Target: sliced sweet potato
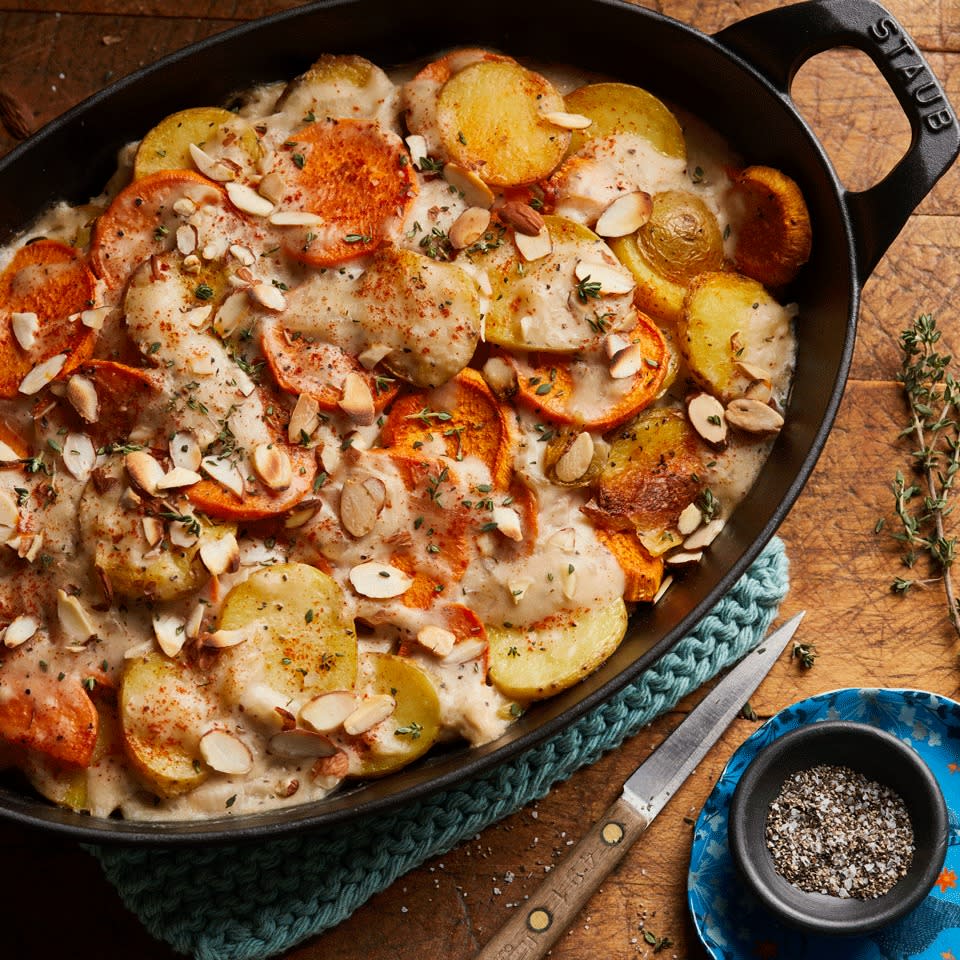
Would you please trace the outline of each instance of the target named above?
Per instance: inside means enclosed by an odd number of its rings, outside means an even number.
[[[366,120],[340,119],[317,122],[301,129],[278,155],[277,171],[287,185],[287,192],[279,207],[314,214],[324,222],[322,226],[285,228],[284,248],[293,258],[314,266],[331,266],[359,257],[376,249],[401,226],[406,212],[417,192],[417,179],[402,141],[395,135]]]
[[[781,171],[766,166],[751,166],[742,171],[734,183],[747,202],[747,214],[739,230],[735,251],[735,264],[741,272],[769,287],[780,287],[790,282],[810,256],[812,244],[812,231],[809,213],[802,193],[797,183]]]
[[[596,531],[597,538],[613,555],[625,575],[626,583],[623,599],[628,602],[650,602],[657,593],[663,578],[664,564],[662,557],[654,557],[646,549],[633,531],[609,529],[598,527]]]
[[[496,487],[502,490],[508,488],[513,469],[513,443],[506,409],[498,402],[479,373],[471,368],[466,368],[449,384],[432,391],[420,391],[404,396],[394,404],[382,428],[381,441],[386,447],[400,448],[412,451],[442,449],[448,457],[458,461],[473,456],[486,464]]]
[[[27,374],[40,363],[61,354],[67,356],[58,376],[64,377],[91,354],[97,335],[96,331],[82,323],[80,314],[94,305],[95,280],[84,259],[74,249],[53,240],[40,240],[18,249],[0,278],[0,396],[10,398],[18,396],[20,386]],[[11,316],[18,313],[35,314],[37,323],[34,343],[27,349],[23,348],[14,335]]]
[[[528,406],[563,424],[576,424],[593,430],[606,431],[624,423],[644,409],[660,395],[670,368],[669,350],[663,335],[654,323],[643,315],[638,315],[637,325],[623,337],[631,343],[629,349],[639,348],[642,359],[633,375],[617,380],[610,379],[610,362],[600,354],[573,360],[537,353],[509,358],[516,371],[520,398]],[[596,388],[597,379],[603,380],[603,391]]]
[[[529,184],[546,177],[563,158],[570,140],[570,131],[548,121],[543,115],[564,110],[563,98],[548,80],[515,62],[484,60],[473,63],[453,75],[441,89],[437,103],[437,121],[440,139],[449,158],[460,166],[475,171],[488,185],[503,186]]]
[[[26,648],[20,648],[4,657],[4,668],[0,673],[0,735],[3,739],[39,752],[55,760],[83,767],[90,762],[97,739],[98,713],[79,678],[71,675],[58,680],[55,673],[42,673],[38,667],[28,665]]]
[[[379,413],[391,402],[398,392],[400,384],[393,378],[377,371],[365,369],[356,358],[337,345],[312,339],[308,336],[286,330],[280,322],[267,322],[262,325],[261,346],[274,379],[281,388],[296,395],[305,394],[314,398],[322,410],[337,412],[343,393],[343,384],[351,372],[364,378],[374,400],[374,411]]]
[[[136,266],[153,254],[171,249],[175,244],[178,218],[172,207],[177,200],[186,197],[198,205],[213,204],[223,207],[224,215],[239,222],[239,216],[229,205],[221,187],[192,170],[161,170],[131,183],[118,194],[94,226],[90,255],[94,272],[113,288],[120,288]]]

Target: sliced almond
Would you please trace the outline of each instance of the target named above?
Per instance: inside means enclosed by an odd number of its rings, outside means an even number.
[[[454,163],[448,163],[444,166],[443,173],[444,179],[462,194],[465,201],[468,205],[489,209],[495,201],[494,193],[490,189],[476,174]]]
[[[541,117],[547,122],[553,125],[564,129],[575,130],[584,129],[590,126],[593,122],[590,118],[583,115],[571,113],[563,111],[550,111],[541,113]]]
[[[457,640],[456,633],[435,625],[426,625],[417,632],[417,642],[437,656],[442,658],[446,657],[452,652]]]
[[[564,483],[571,483],[581,478],[588,470],[592,462],[594,454],[594,442],[590,433],[582,431],[555,464],[554,471],[558,480]]]
[[[127,453],[124,461],[127,472],[133,483],[143,492],[150,496],[154,496],[157,492],[159,485],[164,478],[165,472],[160,464],[149,452],[142,450]]]
[[[214,318],[213,325],[215,331],[222,337],[226,338],[233,334],[238,327],[250,317],[248,294],[243,290],[238,290],[228,296],[219,307]]]
[[[685,539],[683,546],[684,551],[692,551],[701,550],[711,545],[716,538],[723,529],[725,525],[725,521],[721,518],[717,518],[708,522]]]
[[[611,238],[622,237],[632,234],[649,221],[652,211],[652,197],[642,190],[619,197],[609,205],[597,221],[594,230],[600,237]]]
[[[192,216],[197,210],[196,204],[188,197],[182,197],[173,202],[172,209],[177,215],[184,218]]]
[[[744,398],[754,400],[766,404],[773,398],[772,384],[768,381],[764,380],[753,380],[745,390],[743,394]]]
[[[194,485],[202,480],[202,476],[198,473],[192,470],[177,466],[166,473],[164,475],[157,484],[157,491],[176,489]]]
[[[264,197],[245,184],[232,182],[227,184],[226,191],[229,198],[233,205],[243,212],[260,217],[267,217],[274,209],[274,204],[268,199]]]
[[[387,356],[392,352],[393,347],[386,344],[372,344],[359,354],[357,359],[365,369],[371,370]]]
[[[239,776],[248,774],[253,768],[253,755],[246,743],[234,734],[222,729],[212,729],[202,735],[199,742],[199,751],[205,763],[215,771],[223,774]]]
[[[496,524],[498,531],[509,539],[517,542],[522,541],[523,535],[519,513],[511,507],[498,506],[492,511],[491,518],[492,522]]]
[[[111,312],[113,308],[109,306],[103,306],[101,307],[88,309],[81,312],[80,317],[81,323],[88,328],[95,330],[101,330],[108,316]]]
[[[196,251],[198,244],[198,232],[196,227],[192,224],[182,224],[177,228],[176,235],[176,245],[179,252],[185,256],[192,254]]]
[[[289,455],[278,445],[274,443],[261,443],[254,448],[251,460],[255,472],[263,484],[273,491],[282,491],[288,489],[292,481],[292,465]]]
[[[299,720],[313,731],[319,733],[328,733],[339,729],[356,708],[357,703],[353,692],[348,690],[336,690],[319,694],[306,702],[299,711]]]
[[[749,433],[762,436],[766,436],[778,433],[784,423],[784,418],[775,410],[766,404],[754,399],[741,398],[734,400],[726,406],[725,415],[728,423],[737,429]]]
[[[651,602],[652,604],[656,604],[663,596],[667,591],[673,582],[673,576],[668,574],[663,579]]]
[[[244,480],[238,468],[230,461],[224,458],[212,457],[206,457],[201,462],[201,470],[211,479],[242,499],[244,493]]]
[[[448,231],[448,239],[455,250],[464,249],[477,242],[488,228],[491,218],[489,210],[482,207],[470,207],[457,218]]]
[[[697,433],[708,443],[717,448],[721,448],[725,445],[727,437],[727,424],[723,404],[709,393],[701,392],[690,397],[687,401],[687,412],[689,421]]]
[[[413,579],[397,568],[379,562],[369,561],[352,567],[348,574],[350,582],[359,595],[374,599],[387,599],[399,596],[408,590],[413,583]]]
[[[175,521],[170,524],[168,535],[171,543],[175,546],[185,549],[189,549],[196,545],[199,539],[199,535],[192,531],[196,528],[194,524],[195,518],[190,514],[186,514],[187,522]]]
[[[231,531],[218,537],[205,537],[201,542],[199,553],[202,562],[211,575],[218,576],[238,570],[240,563],[240,554],[239,547],[236,537]]]
[[[340,449],[337,445],[329,443],[325,443],[317,448],[316,458],[322,470],[330,476],[336,473],[342,458]]]
[[[248,267],[253,266],[256,262],[256,256],[250,248],[239,244],[231,244],[228,249],[231,256],[241,264]]]
[[[237,171],[233,166],[213,157],[197,145],[191,143],[188,148],[194,164],[199,171],[210,179],[219,182],[229,182],[235,179]]]
[[[349,418],[360,425],[371,425],[375,418],[375,406],[373,396],[367,383],[363,376],[355,372],[351,372],[344,378],[343,393],[338,405]]]
[[[165,528],[164,523],[159,518],[152,516],[145,516],[141,518],[141,524],[145,539],[150,547],[154,547],[163,539]]]
[[[345,719],[343,723],[343,729],[348,735],[355,736],[365,733],[392,715],[396,709],[396,701],[394,697],[388,694],[375,694],[363,700]]]
[[[620,334],[614,333],[606,336],[603,343],[605,353],[608,358],[612,360],[617,354],[631,345],[629,340]]]
[[[315,398],[306,394],[300,394],[292,412],[288,428],[288,438],[291,443],[299,443],[310,438],[319,425],[319,405]]]
[[[487,648],[487,644],[484,640],[474,639],[466,639],[456,644],[450,654],[442,658],[445,664],[459,664],[468,662],[476,659],[483,655]]]
[[[0,463],[7,464],[18,462],[22,459],[14,449],[6,443],[0,440]]]
[[[19,392],[25,395],[34,395],[50,383],[58,376],[67,360],[67,354],[57,354],[37,365],[24,377],[19,386]]]
[[[544,225],[535,236],[530,236],[516,231],[514,241],[518,251],[523,259],[527,262],[533,262],[549,255],[553,249],[553,244],[548,228]]]
[[[266,174],[261,180],[257,188],[259,194],[275,204],[279,203],[283,196],[286,190],[286,186],[282,177],[274,172]]]
[[[39,629],[39,623],[34,617],[27,615],[19,615],[11,622],[3,633],[3,643],[8,648],[14,648],[19,646],[31,639]]]
[[[607,263],[597,260],[582,260],[577,263],[574,273],[578,280],[587,283],[600,283],[599,291],[600,295],[613,294],[613,295],[630,293],[635,288],[635,279],[623,269],[618,269]]]
[[[195,329],[199,329],[205,325],[211,316],[213,308],[211,304],[206,305],[190,309],[184,314],[184,318],[190,327]]]
[[[681,512],[678,518],[677,527],[680,534],[686,537],[693,533],[701,524],[703,520],[703,515],[699,508],[693,503],[686,506]]]
[[[186,622],[185,627],[185,632],[188,638],[195,639],[199,636],[205,613],[205,609],[202,604],[197,603]]]
[[[522,578],[509,581],[506,585],[512,600],[515,605],[519,605],[522,601],[527,592],[532,585],[532,581],[526,578]]]
[[[210,261],[220,260],[224,256],[227,251],[229,244],[227,239],[222,237],[216,237],[206,241],[200,251],[200,255],[203,260]]]
[[[386,487],[380,479],[371,477],[363,481],[348,479],[342,486],[339,507],[341,523],[345,530],[354,537],[359,538],[366,536],[373,531],[386,499]]]
[[[316,514],[320,507],[320,501],[315,501],[311,502],[302,502],[297,509],[288,514],[285,518],[283,523],[284,529],[297,529],[308,523]]]
[[[335,753],[327,757],[318,758],[312,766],[310,772],[312,780],[320,787],[330,790],[334,789],[350,770],[350,760],[348,754],[343,750],[338,749]]]
[[[181,272],[190,276],[198,276],[203,268],[203,265],[199,257],[195,254],[190,254],[183,258],[181,265]]]
[[[262,282],[254,283],[250,289],[250,296],[260,305],[273,312],[282,312],[286,307],[286,299],[282,291],[275,284]]]
[[[0,490],[0,526],[14,529],[18,526],[20,516],[18,506],[11,495],[6,491]]]
[[[528,204],[520,201],[512,200],[504,204],[498,211],[499,217],[505,222],[514,227],[516,233],[531,237],[536,237],[544,227],[545,222],[541,214]]]
[[[624,379],[636,376],[643,368],[645,361],[642,344],[632,344],[616,354],[609,367],[610,376],[615,379]]]
[[[561,569],[561,583],[563,595],[570,601],[575,597],[578,583],[578,579],[576,569],[573,564],[568,563]]]
[[[71,432],[65,436],[62,447],[62,455],[64,466],[75,479],[85,481],[89,476],[96,462],[96,451],[89,437],[85,434]]]
[[[325,223],[324,218],[312,212],[296,210],[283,210],[272,213],[268,219],[273,226],[319,227]]]
[[[57,612],[60,625],[70,640],[83,644],[95,635],[96,629],[86,610],[78,598],[60,589],[57,593]]]
[[[168,449],[171,460],[176,467],[191,471],[198,471],[202,460],[202,452],[198,442],[191,432],[182,431],[174,434],[170,440]]]
[[[155,638],[162,652],[167,656],[172,658],[177,656],[182,649],[187,637],[184,620],[176,615],[168,614],[160,614],[153,617],[152,624]]]
[[[19,345],[25,350],[29,350],[34,346],[39,328],[39,320],[36,312],[13,312],[11,316],[11,326],[12,332]]]
[[[509,361],[499,356],[492,356],[485,362],[481,372],[484,379],[494,394],[500,399],[505,399],[516,393],[518,386],[516,369]]]
[[[690,551],[681,549],[681,550],[668,554],[665,558],[666,563],[673,567],[691,566],[699,563],[702,559],[702,551]]]
[[[421,161],[429,155],[428,147],[425,138],[421,135],[413,134],[406,137],[405,140],[411,159],[415,168],[419,170]]]
[[[289,759],[303,759],[330,756],[337,752],[337,748],[330,739],[322,734],[308,730],[296,729],[285,730],[275,734],[269,739],[268,746],[269,752],[275,755]]]
[[[216,649],[223,649],[235,646],[248,640],[250,636],[249,630],[242,628],[236,629],[221,629],[202,635],[202,642],[204,646]]]

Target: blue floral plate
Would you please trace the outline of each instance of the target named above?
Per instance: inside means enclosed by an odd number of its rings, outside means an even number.
[[[697,931],[710,955],[717,960],[887,960],[960,960],[960,720],[960,703],[922,691],[862,688],[823,693],[786,708],[761,726],[733,755],[698,817],[695,829],[688,883],[688,902]],[[874,725],[901,738],[915,748],[936,776],[944,794],[951,822],[945,865],[930,894],[913,911],[893,925],[860,938],[833,938],[808,935],[784,926],[764,909],[739,879],[728,848],[727,831],[729,805],[739,777],[761,748],[796,727],[825,720],[849,720]]]

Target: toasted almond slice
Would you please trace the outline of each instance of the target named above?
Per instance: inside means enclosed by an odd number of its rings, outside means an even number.
[[[249,267],[253,266],[256,262],[256,256],[250,248],[240,244],[231,244],[228,249],[231,256],[244,266]]]
[[[348,735],[355,736],[365,733],[392,715],[396,709],[396,699],[389,694],[375,694],[363,700],[345,719],[343,723],[343,729]]]
[[[699,508],[693,503],[686,506],[681,512],[678,518],[677,527],[681,535],[687,537],[700,527],[703,520],[703,515]]]
[[[716,538],[725,526],[725,521],[719,517],[710,521],[699,529],[686,538],[683,544],[684,551],[692,551],[701,550],[711,545]]]
[[[576,569],[573,564],[566,564],[561,571],[561,579],[562,591],[564,595],[568,600],[572,600],[575,596],[578,583],[578,579]]]
[[[321,504],[319,500],[312,501],[302,501],[297,508],[287,515],[284,520],[283,525],[285,529],[297,529],[303,526],[311,520],[316,514],[319,509]]]
[[[158,614],[153,617],[152,624],[155,638],[162,652],[167,656],[173,658],[179,654],[187,638],[185,624],[182,618],[171,614]]]
[[[144,535],[147,542],[150,547],[156,546],[163,538],[165,530],[164,523],[156,517],[152,516],[145,516],[141,518],[141,524]]]
[[[348,690],[334,690],[317,695],[306,702],[299,711],[299,719],[308,728],[318,733],[328,733],[339,729],[356,708],[357,704],[353,691]]]
[[[371,425],[375,418],[375,406],[373,397],[367,382],[359,373],[351,372],[344,378],[343,393],[338,405],[349,418],[361,425]]]
[[[25,542],[21,543],[19,553],[21,557],[31,563],[35,561],[44,543],[44,535],[42,531],[32,537],[26,538]]]
[[[459,664],[468,662],[476,659],[483,655],[487,648],[487,644],[484,640],[474,639],[466,639],[456,644],[450,654],[441,659],[446,664]]]
[[[665,558],[666,563],[673,567],[690,566],[699,563],[702,559],[702,551],[688,551],[682,549],[676,552],[668,554]]]
[[[611,363],[609,369],[610,376],[615,379],[623,379],[635,376],[643,367],[644,357],[642,344],[632,344],[616,354]]]
[[[492,512],[491,519],[496,525],[498,530],[506,537],[517,542],[522,541],[523,535],[519,513],[511,507],[497,506]]]
[[[604,339],[604,350],[607,357],[611,360],[620,352],[630,346],[630,341],[625,337],[620,334],[614,333],[607,335]]]
[[[100,306],[102,307],[88,309],[81,312],[80,317],[81,323],[88,328],[95,330],[101,330],[107,317],[113,308],[109,306]]]
[[[235,536],[231,531],[219,537],[205,537],[201,542],[199,553],[202,562],[211,575],[218,576],[228,572],[234,572],[239,569],[240,561],[239,545]]]
[[[14,336],[20,346],[25,350],[31,349],[36,341],[36,336],[39,330],[39,320],[35,312],[13,312],[11,316],[11,328]]]
[[[770,370],[759,365],[738,359],[735,363],[736,370],[749,379],[770,382],[771,376]]]
[[[199,742],[199,751],[205,763],[215,771],[229,775],[240,776],[248,774],[253,769],[253,755],[246,743],[234,734],[222,729],[212,729],[202,735]]]
[[[438,657],[445,658],[452,652],[457,640],[456,634],[437,625],[426,625],[417,632],[417,640],[419,644],[429,650]]]
[[[274,204],[268,199],[261,195],[245,184],[237,183],[227,183],[226,192],[232,204],[240,210],[253,216],[266,217],[274,210]]]
[[[357,359],[365,369],[371,370],[387,356],[392,352],[393,347],[385,344],[372,344],[359,354]]]
[[[191,432],[182,431],[174,434],[170,440],[168,449],[171,460],[176,467],[190,471],[198,471],[202,460],[202,451],[195,437]]]
[[[250,316],[249,297],[245,290],[237,290],[229,295],[219,307],[213,321],[213,326],[216,332],[222,337],[228,337]]]
[[[348,479],[342,486],[339,506],[342,525],[351,535],[358,538],[366,536],[374,529],[379,515],[386,501],[386,488],[382,480],[376,477],[369,477],[362,481],[355,479]]]
[[[635,279],[623,269],[617,269],[609,264],[596,260],[580,260],[575,267],[575,274],[578,280],[587,283],[591,282],[600,284],[599,291],[601,295],[610,294],[625,294],[631,292],[635,286]]]
[[[595,447],[593,439],[590,433],[582,431],[555,464],[554,471],[558,480],[565,483],[571,483],[577,480],[585,474],[592,463]]]
[[[250,290],[250,296],[260,305],[273,312],[281,312],[286,308],[287,302],[282,291],[275,285],[261,281],[253,284]]]
[[[6,527],[14,529],[18,526],[20,515],[18,506],[8,491],[0,490],[0,526]]]
[[[448,239],[455,250],[464,249],[477,242],[488,228],[491,218],[489,210],[483,207],[477,207],[471,206],[460,215],[448,230]]]
[[[177,466],[165,474],[157,484],[157,491],[175,489],[190,486],[201,481],[202,477],[198,472]]]
[[[228,239],[221,237],[215,237],[206,241],[200,251],[200,255],[203,260],[210,261],[220,260],[225,254],[228,248]]]
[[[663,579],[651,602],[652,604],[656,604],[663,596],[667,591],[673,582],[673,576],[668,574]]]
[[[326,222],[323,217],[309,211],[289,210],[283,210],[272,213],[267,220],[274,226],[320,227]]]
[[[168,535],[170,540],[173,545],[181,548],[188,549],[194,546],[199,541],[199,535],[191,531],[195,517],[188,514],[189,519],[187,523],[175,521],[170,524]]]
[[[59,374],[67,360],[67,354],[56,354],[31,369],[23,379],[19,386],[19,392],[25,395],[34,395],[54,380]]]
[[[600,237],[611,238],[622,237],[632,234],[649,221],[652,211],[652,197],[642,190],[619,197],[608,206],[597,221],[594,230]]]
[[[262,443],[253,448],[252,463],[255,472],[263,484],[273,491],[282,491],[288,489],[292,481],[292,465],[289,455],[279,445],[272,443],[268,444]]]
[[[289,759],[297,759],[316,758],[330,756],[337,752],[337,748],[330,739],[322,734],[303,729],[292,729],[282,731],[273,735],[268,742],[269,753]]]
[[[57,613],[60,624],[69,639],[82,644],[89,640],[95,634],[96,629],[86,610],[77,597],[66,593],[61,588],[57,593]]]
[[[190,276],[198,276],[203,268],[202,260],[195,254],[189,254],[183,260],[181,266],[181,271]]]
[[[219,182],[228,182],[234,180],[237,172],[232,166],[214,158],[196,144],[191,143],[188,148],[194,164],[199,171],[210,179]]]
[[[561,111],[551,111],[541,113],[542,118],[547,122],[553,125],[564,129],[575,130],[584,129],[590,126],[593,122],[590,118],[583,115]]]
[[[206,305],[190,309],[185,312],[184,318],[189,325],[195,329],[200,329],[210,318],[213,308],[211,304]]]
[[[329,443],[325,443],[317,448],[316,458],[322,470],[330,476],[335,474],[341,462],[341,452],[336,445]]]
[[[444,179],[462,194],[465,201],[469,206],[489,209],[495,201],[495,195],[485,183],[474,173],[454,163],[448,163],[444,166],[443,173]]]
[[[19,615],[9,624],[3,634],[3,643],[8,648],[14,648],[19,646],[31,639],[39,629],[39,623],[34,617],[27,615]]]
[[[328,757],[318,758],[312,766],[310,773],[312,780],[319,786],[328,790],[333,790],[348,773],[350,768],[350,758],[344,750],[338,750]]]
[[[194,355],[190,359],[187,365],[189,369],[195,376],[204,377],[212,376],[219,372],[219,368],[214,357],[209,355]]]
[[[205,613],[205,609],[203,604],[197,603],[186,622],[185,627],[185,632],[188,638],[192,639],[196,639],[199,635]]]
[[[238,468],[226,458],[206,457],[201,462],[201,470],[211,479],[239,497],[243,497],[245,491],[243,478]]]
[[[485,362],[481,372],[484,379],[491,390],[500,400],[505,399],[516,393],[518,384],[516,369],[511,363],[502,357],[492,356]]]
[[[519,605],[529,589],[532,585],[532,580],[525,578],[510,580],[507,584],[507,588],[514,604]]]
[[[176,235],[176,245],[179,252],[185,256],[192,254],[196,251],[198,244],[198,232],[196,227],[192,224],[182,224],[177,228]]]
[[[401,595],[412,586],[413,580],[402,571],[392,566],[374,561],[369,561],[352,567],[349,573],[349,580],[354,588],[360,595],[373,599],[388,599]]]
[[[124,463],[129,477],[140,490],[150,496],[154,496],[157,492],[159,485],[164,478],[165,472],[159,462],[148,452],[143,449],[126,454]]]
[[[286,186],[282,176],[272,171],[262,178],[257,188],[258,193],[265,198],[275,204],[280,202],[286,190]]]
[[[65,436],[62,447],[62,455],[64,466],[75,479],[85,481],[89,476],[96,462],[96,451],[90,438],[85,434],[71,432]]]
[[[743,393],[744,398],[757,401],[766,404],[771,400],[773,395],[772,388],[772,384],[768,381],[753,380]]]
[[[319,425],[319,405],[315,398],[306,394],[300,394],[292,412],[288,428],[288,438],[291,443],[299,443],[310,438]]]
[[[784,423],[784,418],[775,410],[766,404],[754,399],[741,398],[732,401],[726,408],[725,415],[729,424],[739,430],[756,435],[766,436],[778,433]]]
[[[0,463],[6,464],[19,462],[21,458],[17,452],[5,442],[0,441]]]
[[[516,233],[532,237],[536,237],[544,227],[545,222],[541,214],[528,204],[517,200],[511,200],[498,209],[498,214],[502,220],[514,227]]]
[[[232,647],[244,642],[249,639],[250,634],[248,629],[241,628],[239,629],[222,629],[203,635],[202,642],[204,646],[217,649],[222,649]]]
[[[173,211],[179,216],[184,218],[189,217],[196,213],[197,207],[193,200],[188,197],[181,197],[176,200],[172,206]]]
[[[549,255],[553,249],[552,239],[546,226],[543,226],[535,236],[530,236],[515,231],[514,239],[517,249],[523,259],[527,262],[533,262]]]
[[[406,137],[405,140],[411,159],[415,168],[419,170],[421,161],[429,155],[428,147],[424,137],[417,134],[413,134]]]
[[[724,446],[727,438],[727,425],[724,408],[721,402],[710,394],[702,392],[690,397],[687,401],[687,412],[689,421],[699,435],[708,443],[717,448]]]

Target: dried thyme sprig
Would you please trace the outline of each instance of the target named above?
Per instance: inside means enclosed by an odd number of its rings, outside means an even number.
[[[947,536],[944,521],[953,508],[949,500],[960,464],[960,425],[956,416],[960,410],[960,386],[949,371],[952,356],[936,352],[941,335],[931,314],[923,314],[899,337],[904,360],[897,380],[902,383],[909,408],[910,421],[899,437],[913,439],[917,446],[912,452],[913,468],[920,478],[917,483],[909,483],[899,470],[892,485],[896,513],[903,528],[892,536],[904,545],[903,562],[910,569],[923,554],[929,558],[945,591],[951,623],[960,636],[960,611],[952,583],[951,568],[955,557],[957,538]],[[892,585],[894,592],[905,594],[912,585],[925,585],[936,581],[896,577]]]

